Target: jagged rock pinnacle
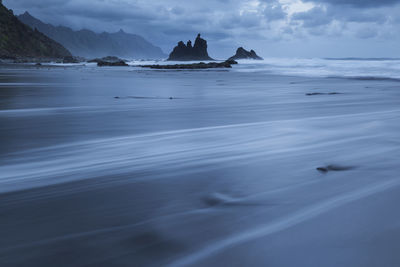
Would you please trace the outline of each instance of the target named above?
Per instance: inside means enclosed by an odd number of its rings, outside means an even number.
[[[239,47],[237,50],[235,55],[229,58],[229,60],[247,59],[263,60],[263,58],[259,57],[254,50],[248,51],[243,48],[244,47]]]
[[[207,41],[201,38],[200,32],[197,36],[197,37],[193,46],[192,47],[192,42],[189,40],[186,45],[181,41],[178,44],[173,50],[169,56],[168,60],[173,61],[189,61],[194,60],[192,61],[201,60],[214,60],[208,55],[207,48]]]

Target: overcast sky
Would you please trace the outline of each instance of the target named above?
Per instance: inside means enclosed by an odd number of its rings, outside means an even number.
[[[77,29],[87,28],[96,31],[117,31],[121,29],[127,32],[140,34],[169,53],[173,46],[180,40],[194,39],[197,33],[201,32],[204,38],[208,40],[210,56],[218,58],[222,58],[232,55],[238,46],[256,50],[263,57],[400,57],[400,0],[194,0],[39,0],[3,0],[4,4],[18,14],[26,11],[45,22],[57,25],[65,25]]]

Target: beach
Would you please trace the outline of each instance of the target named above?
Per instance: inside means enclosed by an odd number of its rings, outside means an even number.
[[[0,266],[350,266],[395,266],[400,264],[399,246],[400,218],[396,206],[400,198],[399,160],[400,156],[400,89],[399,60],[316,59],[290,60],[267,59],[259,63],[244,61],[230,69],[194,70],[151,70],[138,67],[143,62],[131,62],[129,67],[97,67],[91,64],[0,65]]]

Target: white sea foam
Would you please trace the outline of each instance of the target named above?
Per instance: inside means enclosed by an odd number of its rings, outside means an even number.
[[[255,60],[238,60],[239,64],[234,66],[232,71],[247,72],[265,72],[278,75],[289,75],[311,77],[346,77],[355,78],[359,77],[370,78],[385,78],[400,79],[400,59],[332,59],[310,58],[267,58],[261,61]],[[133,66],[151,64],[158,64],[162,65],[171,64],[182,64],[182,62],[154,61],[133,61],[128,64]],[[196,62],[184,62],[188,64]]]

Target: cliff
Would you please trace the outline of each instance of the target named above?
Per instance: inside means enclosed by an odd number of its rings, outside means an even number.
[[[0,58],[63,58],[71,55],[69,51],[60,44],[49,38],[35,29],[32,29],[19,21],[17,17],[13,15],[13,11],[9,10],[0,2]]]

